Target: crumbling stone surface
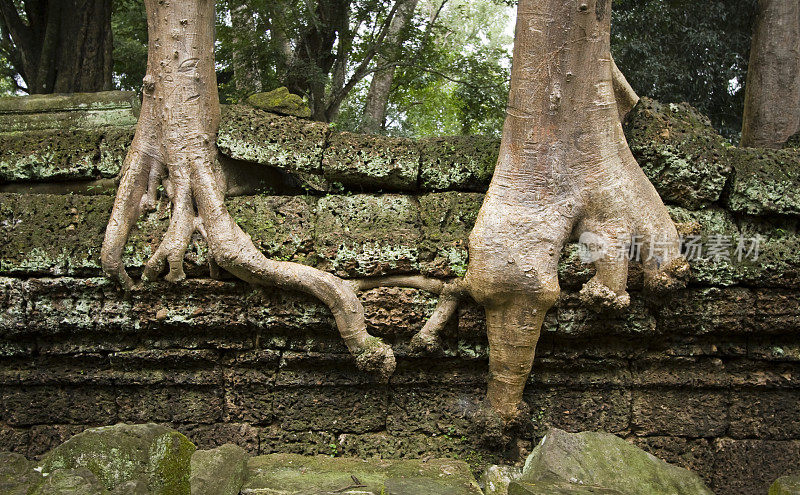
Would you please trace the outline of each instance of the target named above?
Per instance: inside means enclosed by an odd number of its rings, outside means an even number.
[[[730,150],[729,154],[734,172],[732,176],[726,203],[730,211],[752,215],[768,215],[772,214],[793,215],[800,215],[800,150],[796,149],[772,150],[747,148]]]
[[[730,146],[712,127],[709,120],[688,104],[665,104],[643,97],[626,119],[625,130],[632,153],[665,202],[689,208],[702,207],[719,200],[730,171],[730,166],[727,160],[726,151]]]

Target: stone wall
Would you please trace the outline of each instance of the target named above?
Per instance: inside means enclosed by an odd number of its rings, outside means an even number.
[[[63,129],[63,122],[33,131],[7,126],[0,135],[0,355],[0,448],[35,457],[88,426],[153,421],[175,426],[203,449],[232,441],[255,453],[285,452],[388,457],[459,457],[478,469],[486,463],[519,462],[550,425],[571,431],[604,430],[621,435],[665,460],[696,470],[718,494],[764,494],[771,480],[796,471],[800,454],[800,235],[798,229],[800,170],[798,151],[739,150],[728,145],[693,108],[683,105],[664,105],[644,99],[625,126],[632,150],[667,202],[682,233],[702,235],[704,241],[762,236],[758,260],[716,259],[706,253],[693,261],[691,286],[666,300],[647,301],[639,293],[641,273],[631,270],[631,310],[617,316],[592,314],[580,305],[575,293],[592,274],[570,245],[563,254],[559,275],[564,295],[547,319],[525,398],[531,406],[531,430],[502,451],[481,446],[470,420],[486,387],[487,346],[481,309],[466,303],[446,332],[444,350],[440,356],[411,356],[407,343],[432,311],[436,299],[413,289],[377,289],[363,294],[370,331],[392,343],[398,356],[398,371],[387,386],[357,371],[339,338],[329,311],[317,301],[299,294],[253,288],[233,280],[208,280],[205,245],[196,238],[186,256],[190,280],[179,286],[157,283],[125,295],[101,276],[97,257],[113,199],[113,182],[131,134],[130,124]],[[412,272],[441,277],[464,275],[467,237],[492,171],[498,142],[484,138],[446,138],[415,141],[350,135],[318,124],[237,106],[225,109],[219,144],[231,173],[228,203],[234,217],[268,256],[310,264],[348,278]],[[126,253],[127,266],[136,274],[160,240],[169,211],[163,206],[140,222]],[[116,117],[136,114],[129,95],[116,95]],[[0,112],[9,113],[15,102],[0,99]],[[93,111],[69,102],[67,112]]]

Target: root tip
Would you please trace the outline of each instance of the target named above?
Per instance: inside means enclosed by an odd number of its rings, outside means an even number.
[[[424,353],[437,353],[441,348],[441,344],[439,339],[435,336],[427,333],[419,332],[411,340],[409,344],[412,352],[421,354]]]
[[[630,303],[630,297],[626,291],[618,294],[604,284],[596,280],[592,279],[584,285],[579,294],[581,301],[585,304],[600,312],[618,312],[628,307]]]
[[[381,341],[381,340],[372,336],[356,356],[356,363],[359,369],[376,374],[382,383],[386,383],[394,372],[396,365],[394,354],[390,346]]]

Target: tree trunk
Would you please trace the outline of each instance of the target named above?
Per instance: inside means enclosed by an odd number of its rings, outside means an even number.
[[[791,136],[800,130],[800,2],[796,0],[758,0],[759,10],[755,23],[745,90],[745,103],[741,141],[740,146],[747,147],[780,148]]]
[[[362,118],[362,133],[377,134],[384,127],[386,111],[395,71],[395,66],[390,66],[389,68],[375,72],[371,81]],[[385,43],[391,48],[397,50],[402,42],[402,33],[412,18],[418,2],[417,0],[399,0],[397,10],[389,28]],[[383,57],[376,57],[376,65],[379,67],[396,60],[397,55],[388,60]]]
[[[362,306],[350,285],[328,273],[299,264],[269,260],[254,245],[250,237],[241,230],[230,215],[224,203],[224,174],[217,161],[216,138],[220,115],[214,59],[214,0],[183,0],[179,2],[145,0],[148,22],[148,58],[140,116],[135,135],[124,164],[120,183],[100,256],[105,273],[129,290],[135,285],[125,270],[122,257],[129,233],[142,211],[153,209],[161,183],[171,203],[170,222],[162,242],[148,261],[143,275],[146,280],[156,279],[168,266],[167,281],[178,282],[184,278],[183,261],[186,248],[196,230],[205,237],[212,262],[212,276],[221,267],[240,278],[256,284],[306,292],[322,300],[332,311],[343,339],[361,368],[376,372],[385,379],[392,373],[395,361],[390,347],[367,334]]]
[[[261,74],[256,53],[247,45],[247,41],[236,36],[233,41],[233,75],[236,91],[244,97],[262,91]],[[254,33],[257,28],[252,11],[245,2],[231,2],[231,18],[235,33],[247,32]]]
[[[496,170],[468,243],[470,260],[465,280],[469,293],[486,308],[490,355],[490,379],[486,398],[493,411],[506,421],[517,416],[524,387],[531,370],[540,329],[546,313],[559,297],[557,266],[562,248],[570,238],[585,240],[602,247],[592,259],[597,273],[581,290],[582,299],[597,308],[618,310],[630,303],[626,291],[628,260],[614,245],[640,241],[647,290],[660,291],[678,286],[689,267],[680,255],[677,231],[656,191],[634,160],[623,134],[612,79],[612,63],[610,53],[610,0],[519,0],[509,103]]]
[[[22,22],[16,8],[10,0],[0,0],[0,14],[19,54],[16,68],[25,82],[30,94],[53,93],[93,92],[112,89],[112,47],[111,24],[111,0],[53,0],[26,4],[27,22]]]

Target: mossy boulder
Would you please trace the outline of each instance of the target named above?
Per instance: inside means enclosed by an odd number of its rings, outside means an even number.
[[[770,486],[768,495],[800,495],[800,476],[786,476],[778,479]]]
[[[466,462],[446,459],[420,460],[364,460],[352,458],[338,458],[323,456],[310,457],[291,454],[273,454],[251,458],[248,463],[248,475],[242,493],[279,493],[285,495],[305,495],[311,493],[354,493],[376,495],[478,495],[482,493]]]
[[[226,444],[215,449],[207,450],[199,450],[192,454],[190,484],[192,494],[211,495],[238,495],[244,483],[247,466],[248,455],[241,447],[231,444]]]
[[[31,490],[42,482],[43,478],[40,472],[34,470],[35,464],[19,454],[7,452],[0,452],[0,493],[7,495],[27,495]]]
[[[154,424],[131,425],[119,424],[117,425],[89,429],[73,437],[44,456],[40,465],[43,474],[48,474],[60,469],[88,469],[97,477],[106,489],[110,490],[131,480],[145,479],[150,493],[160,495],[174,495],[189,494],[190,459],[195,450],[194,446],[185,436],[167,427]]]
[[[484,495],[508,495],[508,489],[511,482],[519,478],[522,473],[522,468],[517,466],[490,465],[484,471],[481,480],[484,487]]]
[[[689,208],[698,208],[719,200],[730,171],[726,150],[731,146],[713,129],[709,119],[687,104],[663,104],[648,98],[642,98],[627,117],[624,127],[632,153],[665,202]]]
[[[697,475],[685,469],[671,465],[638,448],[622,439],[611,434],[599,432],[568,433],[552,427],[526,460],[522,476],[509,485],[508,495],[538,495],[562,493],[595,493],[627,495],[713,495]]]
[[[48,474],[43,483],[30,493],[32,495],[107,495],[108,491],[93,473],[89,470],[85,468],[78,468],[76,469],[58,469]]]
[[[303,118],[310,118],[312,115],[312,111],[302,97],[291,93],[286,87],[281,87],[271,91],[253,94],[247,98],[246,103],[256,108],[278,114]]]

